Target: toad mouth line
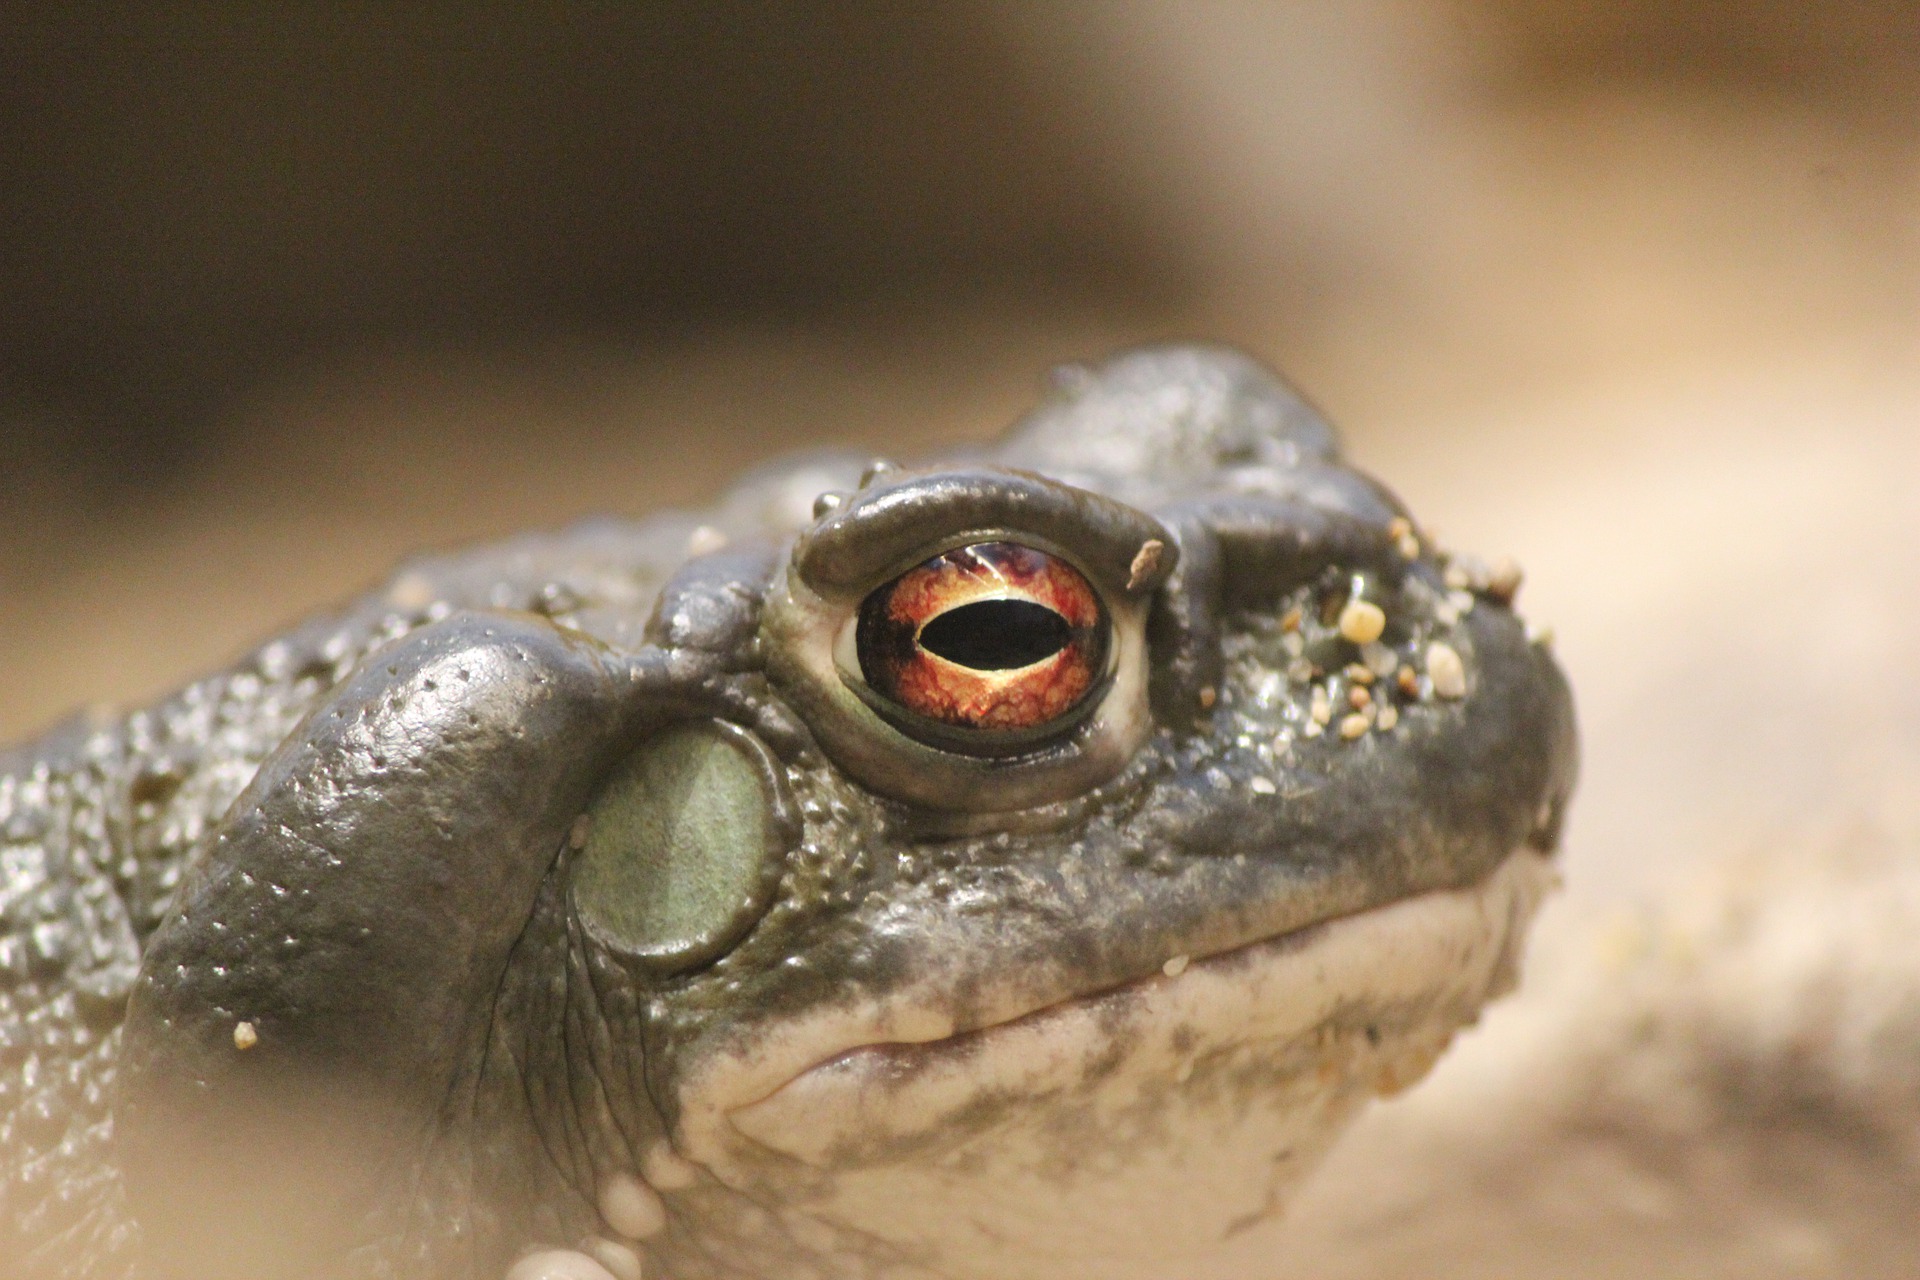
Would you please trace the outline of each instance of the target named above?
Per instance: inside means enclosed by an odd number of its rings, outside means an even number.
[[[1113,1066],[1116,1052],[1132,1053],[1164,1077],[1182,1081],[1207,1057],[1254,1042],[1285,1044],[1350,1011],[1356,999],[1382,1005],[1458,1000],[1477,1004],[1510,966],[1518,929],[1556,878],[1548,860],[1522,849],[1473,886],[1413,894],[1201,956],[1176,956],[1158,973],[1040,1005],[960,1032],[928,1015],[919,1035],[894,1033],[836,1049],[736,1105],[716,1107],[738,1137],[811,1164],[830,1164],[855,1140],[865,1148],[938,1133],[988,1090],[1028,1098],[1075,1089]]]

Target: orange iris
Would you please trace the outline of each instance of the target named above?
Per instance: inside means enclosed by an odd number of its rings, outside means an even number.
[[[1104,673],[1108,640],[1107,617],[1098,595],[1080,572],[1056,556],[1012,542],[986,542],[958,548],[924,562],[870,594],[861,607],[855,639],[862,673],[871,688],[910,712],[945,724],[987,730],[1029,729],[1045,725],[1077,705]]]

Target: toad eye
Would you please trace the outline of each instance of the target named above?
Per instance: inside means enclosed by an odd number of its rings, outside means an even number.
[[[994,541],[959,547],[929,559],[870,593],[859,608],[854,637],[859,672],[874,695],[907,716],[889,716],[903,729],[943,727],[1014,742],[1067,726],[1108,674],[1111,625],[1101,598],[1084,575],[1061,557],[1014,542]]]
[[[835,766],[866,789],[914,807],[926,830],[964,830],[980,816],[1036,809],[1086,793],[1121,772],[1153,730],[1148,694],[1147,620],[1157,593],[1179,560],[1175,534],[1151,516],[1104,495],[1017,470],[977,467],[894,475],[825,504],[793,544],[787,571],[775,580],[762,608],[760,640],[769,679]]]

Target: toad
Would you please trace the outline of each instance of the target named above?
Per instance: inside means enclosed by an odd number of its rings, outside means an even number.
[[[1224,349],[1163,346],[1060,372],[1051,397],[997,445],[911,468],[842,455],[811,456],[749,475],[709,511],[589,524],[408,564],[386,585],[146,711],[73,724],[0,758],[0,1248],[20,1276],[177,1276],[1005,1280],[1177,1276],[1272,1214],[1367,1099],[1407,1087],[1514,977],[1526,924],[1546,890],[1578,754],[1567,684],[1512,609],[1516,578],[1443,553],[1390,492],[1344,461],[1324,419],[1255,363]]]

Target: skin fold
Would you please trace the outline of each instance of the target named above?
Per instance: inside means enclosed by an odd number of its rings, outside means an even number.
[[[1342,461],[1331,429],[1296,395],[1236,352],[1166,346],[1059,373],[1052,396],[996,446],[907,470],[824,454],[754,472],[708,511],[586,525],[405,565],[385,587],[265,645],[235,667],[121,719],[76,722],[0,757],[0,1269],[5,1276],[818,1277],[1179,1274],[1189,1253],[1268,1218],[1364,1099],[1404,1087],[1506,985],[1571,794],[1578,753],[1566,682],[1511,609],[1513,582],[1436,548],[1388,490]],[[871,593],[956,549],[993,543],[1029,548],[1098,596],[1101,635],[1070,710],[1036,723],[936,724],[867,686],[854,621]],[[1194,1234],[1135,1264],[1102,1239],[1181,1186],[1194,1188]]]

